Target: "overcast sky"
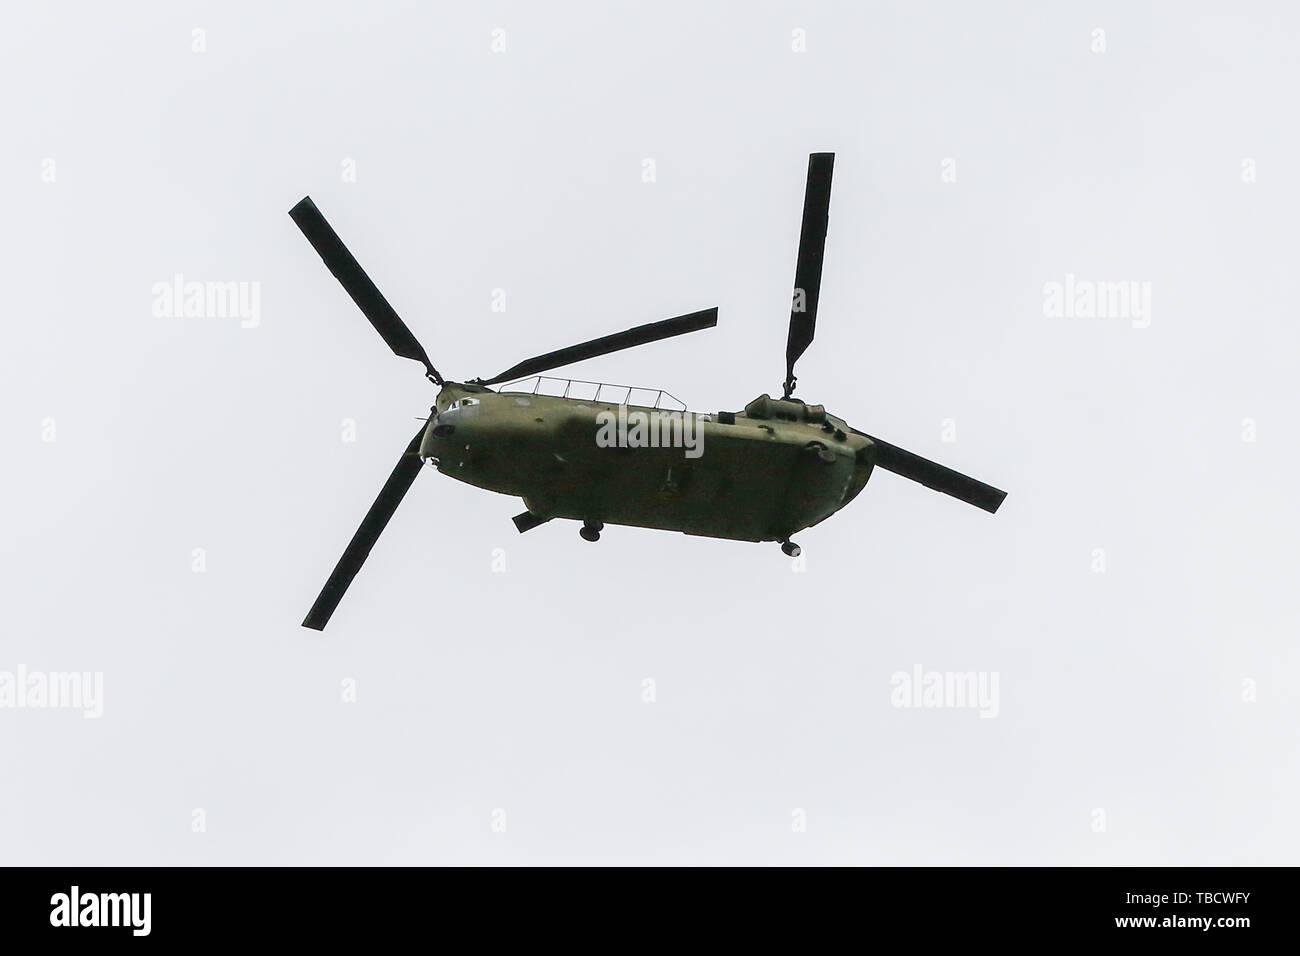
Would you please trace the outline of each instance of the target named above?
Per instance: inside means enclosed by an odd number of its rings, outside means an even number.
[[[1300,137],[1293,121],[1300,15],[1291,4],[1131,3],[646,3],[495,4],[24,4],[7,11],[0,58],[7,345],[0,352],[0,422],[5,440],[0,672],[102,672],[102,717],[32,707],[0,709],[0,862],[17,864],[402,863],[1295,864],[1298,855],[1297,626]],[[826,150],[837,155],[817,339],[800,363],[800,394],[864,430],[1009,491],[995,517],[882,471],[843,513],[798,536],[806,562],[796,567],[777,548],[611,526],[594,546],[563,521],[517,535],[518,502],[424,471],[323,635],[298,625],[434,396],[418,365],[391,355],[285,214],[309,193],[449,378],[488,376],[526,357],[629,326],[718,305],[718,328],[573,366],[574,377],[668,389],[697,411],[731,410],[780,387],[807,153]],[[916,669],[998,675],[996,717],[968,708],[898,708],[892,677]],[[161,316],[156,285],[232,281],[259,298],[255,318]],[[1146,315],[1052,317],[1048,289],[1069,282],[1134,283]]]

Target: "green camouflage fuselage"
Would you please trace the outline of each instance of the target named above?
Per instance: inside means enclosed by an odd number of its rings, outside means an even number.
[[[856,496],[871,475],[871,441],[819,407],[761,397],[738,413],[703,414],[521,392],[497,391],[473,384],[447,383],[442,389],[421,441],[420,456],[434,461],[443,474],[478,487],[523,499],[532,515],[684,532],[688,534],[750,541],[783,540],[837,512]],[[648,419],[652,426],[639,434],[627,424]],[[646,447],[654,435],[674,446]]]

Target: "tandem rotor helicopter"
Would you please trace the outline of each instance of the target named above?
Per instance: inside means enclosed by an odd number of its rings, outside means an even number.
[[[601,400],[602,385],[591,398],[537,393],[544,371],[717,325],[717,308],[655,322],[527,359],[490,378],[457,382],[444,379],[416,339],[308,197],[290,209],[290,216],[395,355],[420,362],[439,389],[432,411],[411,440],[302,624],[322,631],[426,460],[443,474],[478,487],[523,499],[526,510],[512,519],[521,534],[557,518],[580,520],[582,538],[595,542],[606,524],[667,530],[725,539],[780,542],[785,555],[800,554],[791,536],[844,508],[862,489],[877,466],[993,513],[1007,493],[855,429],[820,406],[794,398],[794,365],[814,338],[827,227],[834,153],[814,153],[809,159],[782,399],[761,395],[738,412],[684,413],[686,427],[696,429],[703,452],[693,459],[671,443],[639,447],[596,441],[599,430],[616,414],[658,412],[662,391],[651,406],[632,405],[631,395]]]

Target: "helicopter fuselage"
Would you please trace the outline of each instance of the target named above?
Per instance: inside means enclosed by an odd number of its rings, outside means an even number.
[[[422,437],[419,453],[445,475],[484,489],[522,498],[529,513],[539,519],[568,518],[594,525],[613,524],[683,532],[687,534],[750,541],[784,540],[840,510],[859,493],[872,473],[871,441],[819,406],[761,396],[740,412],[707,414],[506,390],[497,392],[478,384],[445,383]]]

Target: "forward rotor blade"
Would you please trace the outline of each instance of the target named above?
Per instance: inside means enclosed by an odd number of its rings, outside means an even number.
[[[786,352],[787,370],[784,396],[789,398],[795,386],[794,365],[814,338],[827,230],[834,157],[834,153],[813,153],[809,158],[803,214],[796,270],[794,292]]]
[[[714,308],[647,324],[528,359],[490,379],[478,380],[480,384],[491,385],[521,378],[595,357],[679,335],[716,326],[719,309]]]
[[[324,628],[423,465],[418,451],[425,428],[423,424],[408,446],[357,530],[303,622],[302,626],[320,631]]]
[[[875,444],[871,451],[875,465],[975,506],[990,513],[996,513],[1007,493],[970,477],[871,436],[866,436]]]
[[[333,274],[397,356],[419,361],[424,365],[429,376],[440,386],[444,381],[432,365],[424,349],[359,264],[320,212],[310,197],[306,197],[290,210],[289,214]]]

